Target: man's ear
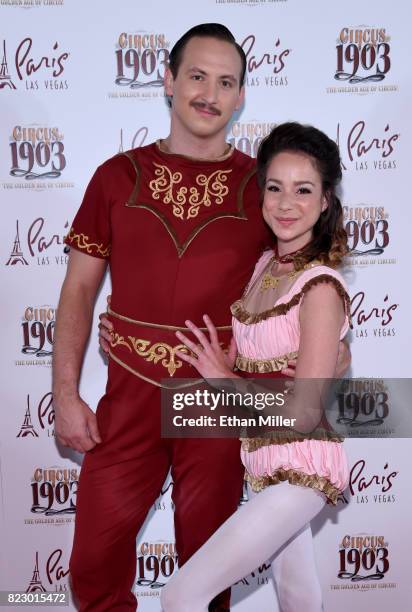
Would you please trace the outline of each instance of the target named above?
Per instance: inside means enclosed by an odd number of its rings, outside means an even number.
[[[235,110],[239,110],[243,104],[244,103],[245,95],[245,88],[246,87],[242,86],[239,92],[238,102],[236,103]]]
[[[173,95],[173,88],[174,80],[170,68],[165,69],[164,84],[164,89],[165,93],[167,96],[172,97]]]

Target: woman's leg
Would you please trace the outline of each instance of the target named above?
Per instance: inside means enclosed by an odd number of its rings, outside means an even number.
[[[279,600],[280,607],[282,612],[296,612],[304,609],[308,612],[321,612],[322,608],[322,595],[320,583],[317,571],[314,551],[312,531],[309,522],[287,541],[271,559],[271,568]],[[249,500],[258,495],[248,485]]]
[[[283,546],[272,561],[272,570],[278,595],[281,612],[298,612],[303,609],[307,612],[322,612],[322,593],[316,566],[311,525],[307,524]]]
[[[161,601],[164,612],[207,612],[208,604],[214,596],[246,575],[268,559],[318,514],[325,502],[322,494],[310,488],[285,483],[267,487],[263,492],[253,498],[226,521],[217,531],[191,558],[178,572],[162,591]]]

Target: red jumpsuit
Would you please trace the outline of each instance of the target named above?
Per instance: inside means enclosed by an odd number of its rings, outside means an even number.
[[[234,439],[163,439],[160,435],[160,387],[162,378],[198,376],[192,368],[177,358],[174,352],[179,344],[174,332],[189,318],[197,325],[204,326],[202,315],[207,313],[220,329],[219,337],[224,343],[230,340],[231,305],[241,294],[260,254],[269,241],[269,234],[262,220],[254,160],[234,149],[224,158],[212,162],[162,152],[156,143],[113,157],[98,168],[89,185],[66,241],[68,245],[89,255],[109,259],[112,284],[111,317],[114,327],[106,391],[97,408],[98,425],[103,441],[85,455],[80,478],[74,543],[70,566],[74,589],[82,611],[136,610],[136,599],[131,592],[136,570],[136,537],[171,468],[172,472],[176,546],[180,565],[185,562],[237,508],[243,480],[238,441]],[[215,600],[210,610],[229,609],[229,592]]]

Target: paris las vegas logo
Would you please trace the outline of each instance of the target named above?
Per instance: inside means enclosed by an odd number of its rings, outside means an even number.
[[[353,330],[356,338],[373,338],[383,340],[396,336],[396,321],[397,311],[400,305],[384,290],[378,298],[372,298],[364,289],[351,296],[351,314],[353,326]]]
[[[1,183],[4,189],[19,188],[38,188],[42,189],[75,187],[72,182],[63,182],[61,178],[67,166],[67,156],[64,143],[64,136],[59,127],[55,126],[50,127],[33,124],[31,125],[18,125],[11,127],[9,140],[10,156],[9,176],[18,180]]]
[[[14,90],[22,88],[28,91],[44,90],[49,91],[66,90],[70,87],[68,81],[65,77],[65,70],[70,53],[62,49],[58,41],[44,40],[34,39],[28,36],[20,41],[11,50],[5,39],[3,39],[0,69],[0,90]]]
[[[117,36],[115,48],[115,70],[114,81],[115,89],[109,93],[109,98],[124,98],[131,97],[144,99],[164,96],[163,90],[165,71],[168,64],[170,43],[164,33],[147,32],[141,31],[139,32],[122,32]]]
[[[41,592],[64,592],[69,589],[68,580],[69,571],[68,566],[68,561],[63,561],[63,557],[66,556],[61,548],[57,548],[50,552],[46,559],[46,554],[41,554],[37,551],[34,553],[33,568],[31,579],[29,581],[26,589],[26,593]]]
[[[57,266],[65,266],[68,261],[68,256],[69,248],[64,245],[64,240],[69,224],[67,220],[63,225],[61,229],[52,226],[51,222],[42,217],[37,217],[24,223],[16,219],[15,233],[14,240],[10,238],[10,249],[8,258],[5,261],[5,265],[20,269],[25,266],[34,265],[42,267]]]
[[[53,399],[52,392],[48,392],[42,396],[33,398],[29,393],[26,398],[24,415],[16,437],[21,439],[26,438],[37,438],[45,436],[50,437],[54,437],[55,433],[54,427],[55,417],[55,412],[53,406]]]
[[[288,84],[288,78],[287,69],[288,57],[291,53],[292,49],[286,47],[280,36],[274,34],[264,39],[254,33],[249,33],[243,39],[240,44],[244,51],[246,56],[246,72],[245,83],[246,87],[286,87]]]
[[[346,93],[352,93],[362,95],[373,93],[385,93],[397,91],[399,86],[388,82],[392,66],[392,39],[385,27],[377,27],[361,25],[357,26],[345,26],[339,31],[335,47],[335,71],[333,75],[336,84],[326,88],[327,93],[341,94]]]
[[[369,507],[373,504],[386,505],[391,505],[398,502],[397,485],[397,481],[399,474],[399,470],[394,469],[390,461],[383,461],[379,458],[373,466],[371,459],[361,458],[353,462],[350,471],[348,488],[338,496],[338,501],[347,504],[351,500],[360,505]]]
[[[400,132],[387,121],[380,121],[374,125],[364,119],[360,119],[354,123],[347,123],[341,122],[337,123],[336,139],[341,155],[341,166],[344,171],[375,172],[389,171],[393,172],[398,166],[397,156],[399,144]]]

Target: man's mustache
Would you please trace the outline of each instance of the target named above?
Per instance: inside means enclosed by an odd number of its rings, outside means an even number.
[[[191,106],[200,110],[204,110],[208,112],[217,116],[221,116],[221,114],[222,114],[220,110],[214,106],[207,104],[209,103],[198,101],[194,101],[190,103]]]

